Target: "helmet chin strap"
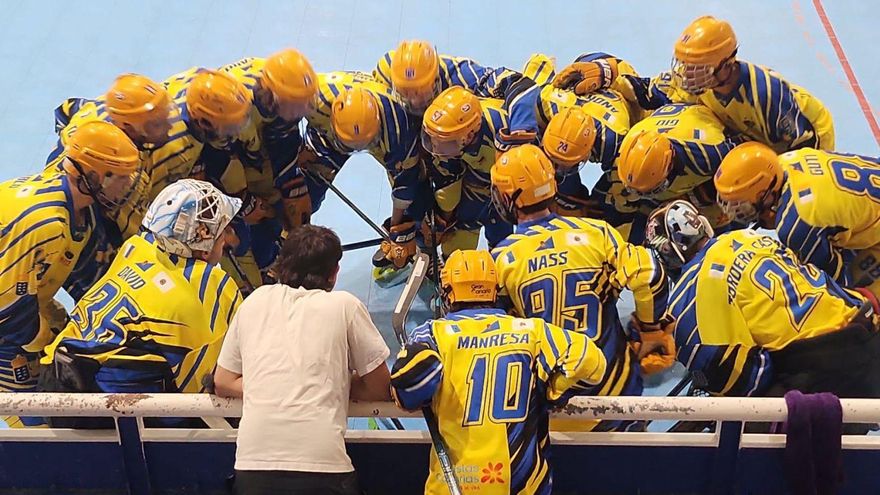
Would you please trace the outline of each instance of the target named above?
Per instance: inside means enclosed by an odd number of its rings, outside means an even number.
[[[99,199],[99,193],[94,190],[92,185],[89,180],[88,176],[80,165],[75,161],[69,158],[67,158],[79,174],[76,184],[78,191],[92,198],[93,202],[98,206],[103,208],[104,206],[103,202]]]

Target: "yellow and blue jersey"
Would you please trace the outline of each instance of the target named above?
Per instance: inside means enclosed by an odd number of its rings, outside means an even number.
[[[469,58],[439,55],[438,81],[439,93],[453,86],[464,87],[479,97],[504,100],[504,109],[510,115],[509,132],[517,131],[536,132],[534,111],[534,102],[537,95],[537,88],[531,80],[525,77],[520,72],[503,67],[495,68],[486,67]],[[392,87],[390,64],[395,50],[391,50],[382,57],[373,71],[373,78],[388,87]]]
[[[581,334],[566,331],[538,319],[514,318],[497,309],[472,309],[453,312],[442,319],[427,322],[413,331],[406,349],[398,358],[393,371],[393,392],[398,403],[409,410],[430,405],[438,420],[440,433],[447,445],[460,486],[465,493],[494,494],[549,494],[553,491],[549,460],[548,409],[563,404],[574,383],[596,383],[605,373],[606,362],[594,343]],[[436,455],[432,450],[430,461],[430,470],[425,489],[426,494],[448,493]]]
[[[603,90],[584,96],[578,96],[572,92],[547,85],[541,91],[536,114],[538,118],[538,125],[541,130],[545,129],[551,118],[563,110],[577,106],[582,109],[593,118],[596,130],[596,137],[590,157],[590,161],[600,164],[605,171],[611,168],[617,155],[623,139],[630,129],[630,118],[627,103],[620,94],[612,90]]]
[[[380,126],[378,138],[366,151],[384,167],[391,182],[393,198],[396,206],[404,208],[415,200],[419,182],[423,180],[422,167],[418,166],[420,162],[420,138],[421,123],[419,119],[406,112],[403,105],[388,87],[375,81],[367,73],[353,72],[319,73],[315,108],[308,120],[307,139],[309,147],[313,149],[326,167],[335,175],[352,153],[335,139],[330,120],[333,101],[341,92],[356,87],[369,91],[378,101]]]
[[[515,315],[540,318],[563,329],[585,333],[600,347],[608,363],[606,374],[598,385],[584,388],[584,392],[593,395],[641,395],[642,383],[637,361],[627,345],[627,339],[617,311],[617,303],[621,290],[627,288],[634,293],[636,319],[648,323],[658,322],[665,317],[668,290],[665,272],[646,248],[625,243],[619,233],[604,221],[550,215],[542,219],[518,224],[513,233],[492,250],[498,273],[501,297],[509,299]]]
[[[180,104],[183,100],[177,99],[174,105],[168,141],[159,147],[152,147],[140,150],[140,160],[144,173],[133,187],[132,192],[125,204],[107,212],[107,218],[115,221],[123,239],[138,233],[142,219],[153,199],[168,185],[182,178],[189,177],[198,160],[203,145],[189,131],[180,111]],[[58,144],[47,160],[47,168],[55,171],[63,158],[65,145],[77,128],[86,122],[94,120],[110,121],[103,96],[92,100],[73,98],[66,101],[56,109],[56,130],[59,135]]]
[[[821,101],[802,87],[789,83],[779,74],[768,68],[742,61],[737,61],[739,74],[735,88],[724,96],[713,90],[708,90],[698,96],[690,95],[680,89],[673,74],[664,73],[651,80],[642,80],[642,98],[650,109],[672,102],[699,103],[707,107],[732,131],[741,134],[743,140],[752,140],[761,142],[781,153],[805,147],[833,150],[835,143],[833,120],[830,112]]]
[[[438,206],[445,211],[452,211],[458,206],[463,195],[469,196],[472,200],[487,204],[491,201],[490,196],[491,177],[490,172],[498,151],[495,139],[498,130],[508,125],[508,114],[503,108],[503,101],[496,99],[481,98],[482,124],[479,132],[472,143],[466,147],[460,158],[445,160],[433,159],[432,175],[434,179]]]
[[[820,101],[803,88],[789,83],[774,71],[754,64],[739,61],[740,78],[737,86],[730,95],[723,96],[714,91],[707,91],[699,96],[699,102],[712,110],[726,126],[751,140],[762,142],[780,153],[804,147],[834,150],[834,132],[831,114]]]
[[[671,169],[668,176],[669,184],[665,190],[649,198],[644,198],[640,210],[647,215],[662,203],[675,199],[684,198],[697,205],[715,227],[721,225],[728,221],[716,203],[716,194],[712,179],[722,160],[737,143],[726,136],[724,126],[710,110],[703,105],[679,104],[669,104],[658,109],[634,126],[628,138],[624,138],[624,143],[633,138],[641,131],[650,130],[665,134],[671,144],[673,153]],[[616,198],[624,198],[624,194],[617,194]]]
[[[77,226],[77,214],[74,210],[71,188],[76,186],[70,183],[66,174],[44,172],[36,175],[17,178],[0,184],[0,201],[4,206],[0,214],[0,285],[0,334],[4,346],[21,347],[31,352],[38,352],[52,338],[47,313],[55,295],[71,274],[94,227],[94,216],[85,211],[81,226]]]
[[[815,337],[841,329],[854,318],[863,302],[862,298],[841,288],[824,272],[811,265],[798,262],[794,254],[777,240],[752,230],[736,230],[710,240],[693,259],[686,264],[670,295],[670,311],[676,321],[675,334],[678,360],[692,371],[702,373],[707,381],[700,387],[713,394],[737,396],[760,395],[773,380],[773,353],[798,340]]]
[[[157,392],[163,389],[136,390],[138,383],[157,384],[165,380],[172,381],[177,392],[203,392],[202,378],[213,371],[228,325],[242,298],[234,282],[221,268],[194,258],[184,258],[162,251],[152,233],[144,233],[130,239],[122,246],[109,271],[76,305],[67,326],[46,349],[47,356],[41,362],[51,364],[56,349],[62,345],[70,354],[94,360],[102,366],[95,377],[99,387],[106,392],[126,391]]]
[[[274,200],[275,192],[266,190],[267,186],[278,188],[281,195],[285,195],[289,191],[284,190],[284,185],[290,180],[278,179],[285,174],[285,169],[295,161],[302,142],[299,120],[291,122],[281,118],[271,109],[266,97],[266,90],[258,90],[265,59],[254,57],[248,57],[224,66],[219,69],[229,73],[243,84],[253,95],[253,104],[250,114],[250,121],[253,125],[247,127],[238,138],[242,143],[241,149],[245,154],[244,162],[250,169],[262,171],[264,184],[260,184],[259,174],[250,171],[252,176],[248,181],[248,188],[254,190],[259,195]]]
[[[847,283],[849,263],[858,251],[880,246],[880,159],[876,158],[806,148],[780,155],[780,162],[787,175],[776,210],[776,229],[780,240],[797,254],[803,262],[814,264],[842,283]]]

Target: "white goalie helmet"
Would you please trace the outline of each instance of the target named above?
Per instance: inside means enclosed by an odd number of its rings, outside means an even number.
[[[651,213],[646,226],[646,244],[656,252],[662,262],[667,268],[678,269],[693,257],[700,245],[700,241],[713,237],[714,232],[706,217],[700,214],[696,207],[684,200],[675,200],[658,208]]]
[[[243,204],[240,199],[225,195],[210,183],[192,179],[182,179],[164,188],[152,203],[143,220],[142,227],[158,236],[169,253],[191,258],[193,251],[212,251],[215,242]]]

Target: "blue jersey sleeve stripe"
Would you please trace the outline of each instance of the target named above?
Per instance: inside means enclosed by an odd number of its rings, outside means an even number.
[[[42,220],[31,225],[20,233],[14,238],[6,243],[6,247],[0,253],[0,258],[3,258],[9,250],[16,246],[19,241],[30,235],[35,231],[46,225],[53,223],[59,223],[63,226],[65,223],[63,217],[50,217]]]
[[[221,306],[222,300],[222,296],[226,285],[230,279],[229,274],[224,275],[218,287],[215,297],[211,318],[210,328],[209,330],[213,333],[215,329],[215,324],[218,313]]]
[[[31,254],[33,251],[38,249],[45,244],[49,243],[64,236],[58,235],[40,241],[34,244],[15,260],[8,264],[4,270],[0,272],[0,276],[4,275],[10,270],[17,267],[21,260],[22,260]]]
[[[66,207],[68,206],[66,202],[61,200],[56,200],[52,201],[46,201],[35,204],[29,207],[7,224],[0,232],[0,237],[4,237],[9,234],[18,222],[34,212],[44,208],[57,207],[61,206]]]
[[[549,327],[545,322],[543,326],[543,331],[552,353],[554,362],[558,361],[561,356],[559,350],[556,345],[553,338],[552,334],[549,329]]]
[[[200,351],[195,361],[186,376],[180,384],[178,388],[180,390],[184,390],[185,388],[192,379],[195,373],[202,361],[208,349],[208,346],[203,346]]]
[[[191,143],[180,150],[163,158],[159,161],[154,164],[153,168],[159,167],[169,161],[179,157],[183,155],[188,152],[195,147],[195,144]],[[186,133],[180,133],[183,134],[188,134]]]
[[[204,296],[209,282],[212,269],[212,265],[205,263],[203,265],[203,271],[200,283],[199,294],[199,298],[202,303],[206,302],[205,301]]]

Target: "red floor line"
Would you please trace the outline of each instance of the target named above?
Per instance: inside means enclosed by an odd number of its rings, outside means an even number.
[[[813,0],[812,2],[840,63],[870,128],[877,144],[880,145],[880,127],[871,106],[862,89],[848,60],[822,4],[821,0]]]

